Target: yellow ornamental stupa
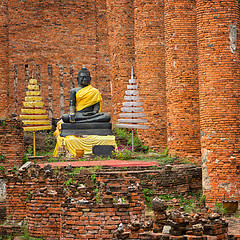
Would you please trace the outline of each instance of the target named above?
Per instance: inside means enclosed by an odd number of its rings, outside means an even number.
[[[45,113],[48,112],[44,108],[44,104],[42,100],[40,89],[36,79],[30,79],[29,82],[28,86],[28,90],[26,92],[25,101],[23,102],[23,106],[25,106],[21,109],[21,113],[20,118],[22,119],[23,123],[23,127],[24,131],[32,131],[34,135],[34,156],[35,154],[35,131],[48,130],[52,128],[52,127],[48,119],[48,115]]]

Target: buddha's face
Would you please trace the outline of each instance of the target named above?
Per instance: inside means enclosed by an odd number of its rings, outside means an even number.
[[[90,84],[91,79],[90,74],[89,74],[86,72],[80,72],[78,76],[79,85],[81,85],[86,86]]]

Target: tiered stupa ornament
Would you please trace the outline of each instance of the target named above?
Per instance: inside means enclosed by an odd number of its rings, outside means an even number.
[[[141,118],[146,116],[146,113],[144,113],[144,109],[142,106],[142,102],[138,101],[140,100],[140,96],[138,96],[139,92],[137,89],[138,88],[138,84],[136,84],[136,79],[133,78],[133,68],[132,66],[131,79],[129,79],[129,85],[127,85],[127,89],[125,92],[124,100],[128,101],[127,102],[123,102],[123,107],[121,108],[121,112],[124,112],[119,114],[120,119],[118,119],[118,124],[116,124],[117,127],[122,128],[128,128],[132,129],[132,147],[132,151],[134,151],[134,131],[133,129],[148,129],[149,127],[148,125],[144,125],[141,123],[147,123],[148,121],[147,119]]]
[[[48,115],[46,113],[46,109],[44,109],[44,104],[42,100],[41,93],[39,86],[36,79],[30,79],[29,82],[28,86],[28,90],[26,92],[25,100],[23,103],[24,108],[21,109],[21,113],[20,118],[22,119],[23,123],[23,127],[24,131],[32,131],[33,133],[34,157],[36,152],[35,141],[35,133],[36,131],[47,130],[51,129],[52,127],[48,119]]]

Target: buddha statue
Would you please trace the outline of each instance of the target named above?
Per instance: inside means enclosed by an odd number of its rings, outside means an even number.
[[[99,90],[95,88],[90,85],[91,78],[90,73],[84,66],[78,73],[77,81],[79,86],[70,90],[70,103],[69,108],[70,112],[62,116],[61,132],[61,136],[74,135],[74,134],[79,135],[85,134],[94,135],[112,135],[111,126],[112,128],[110,121],[111,119],[109,114],[103,113],[101,112],[102,104],[102,98]],[[105,132],[104,129],[108,129]],[[94,133],[94,129],[96,130]]]

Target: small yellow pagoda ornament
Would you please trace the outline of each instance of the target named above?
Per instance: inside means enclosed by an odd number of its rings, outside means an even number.
[[[21,109],[21,113],[20,118],[22,119],[23,123],[23,127],[24,131],[32,131],[33,133],[34,157],[36,153],[35,134],[36,131],[47,130],[51,129],[52,127],[48,119],[48,115],[46,113],[46,109],[44,109],[44,102],[42,101],[41,92],[39,88],[39,86],[36,79],[30,79],[29,82],[28,86],[28,90],[26,92],[25,100],[23,103],[24,108]]]

